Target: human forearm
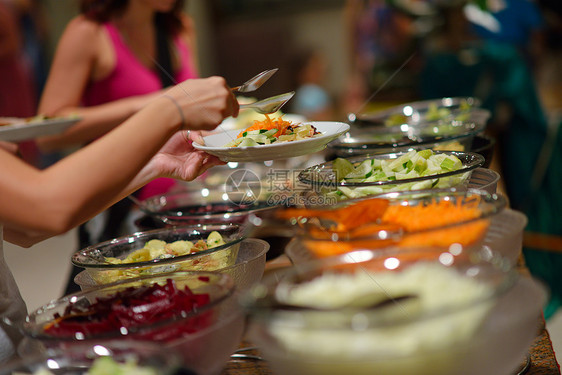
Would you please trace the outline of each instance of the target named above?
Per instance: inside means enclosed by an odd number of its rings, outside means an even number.
[[[86,148],[80,150],[44,171],[38,171],[31,167],[18,164],[12,159],[8,160],[8,156],[2,155],[6,162],[2,161],[3,167],[12,169],[11,178],[1,182],[5,197],[13,197],[9,200],[0,198],[2,202],[0,221],[7,222],[3,216],[10,218],[11,226],[16,230],[24,230],[38,237],[62,233],[90,218],[105,208],[127,195],[130,191],[126,189],[141,169],[166,141],[179,127],[179,117],[175,106],[163,98],[136,115],[113,131],[111,136],[102,138]],[[137,181],[139,185],[148,181]]]
[[[214,77],[206,79],[189,80],[166,91],[166,95],[155,100],[110,133],[45,170],[38,170],[0,147],[0,176],[6,176],[0,180],[0,220],[9,230],[9,237],[26,245],[47,237],[65,232],[87,220],[154,178],[164,176],[191,180],[210,167],[222,163],[218,159],[194,148],[180,129],[187,129],[201,131],[214,129],[225,117],[238,115],[238,103],[223,78]]]
[[[85,144],[106,134],[162,93],[157,93],[127,98],[122,99],[101,105],[90,107],[67,107],[56,111],[48,110],[46,106],[41,106],[39,109],[40,113],[52,116],[79,116],[81,120],[61,134],[43,137],[37,139],[37,143],[41,150],[46,152],[50,152]]]

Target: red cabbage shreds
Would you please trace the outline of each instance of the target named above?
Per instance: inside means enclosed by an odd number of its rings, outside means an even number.
[[[105,333],[118,331],[123,327],[127,328],[143,326],[174,318],[184,317],[210,302],[210,296],[206,294],[196,294],[187,287],[182,290],[177,289],[172,280],[168,279],[165,285],[154,284],[150,286],[131,287],[106,297],[99,297],[93,304],[85,306],[74,304],[67,306],[63,315],[55,314],[55,321],[44,327],[45,332],[54,336],[63,337],[74,337],[76,333],[81,332],[87,337]],[[139,338],[160,341],[168,341],[180,337],[185,334],[193,333],[209,326],[212,322],[212,312],[208,311],[187,319],[181,319],[175,322],[139,335]]]

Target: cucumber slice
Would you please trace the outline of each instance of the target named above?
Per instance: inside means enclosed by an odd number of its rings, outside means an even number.
[[[404,169],[407,164],[408,161],[416,154],[416,150],[412,150],[392,161],[388,166],[391,170],[395,172],[399,172]]]
[[[418,155],[426,159],[427,159],[434,154],[433,151],[434,150],[428,149],[424,149],[426,150],[422,150],[418,151]]]
[[[448,171],[454,171],[460,169],[462,166],[462,161],[455,156],[453,155],[449,155],[441,162],[440,167]]]
[[[332,163],[332,168],[336,177],[336,181],[340,181],[344,178],[355,169],[352,163],[346,159],[340,158],[336,158]]]
[[[347,179],[363,178],[364,179],[370,177],[372,174],[372,161],[370,160],[365,160],[351,172],[344,177]]]
[[[243,139],[239,144],[238,146],[241,147],[248,147],[259,146],[259,145],[254,139],[247,137],[243,137]]]
[[[247,136],[244,138],[251,139],[257,143],[259,144],[263,144],[270,143],[268,137],[263,134],[252,134]]]
[[[278,131],[278,129],[272,128],[274,129],[266,130],[264,129],[263,135],[267,136],[268,137],[273,137]]]
[[[432,186],[433,182],[430,180],[426,180],[422,181],[415,183],[411,186],[411,190],[419,190],[430,189]]]
[[[357,197],[357,195],[354,190],[344,186],[342,186],[337,189],[339,190],[342,194],[348,198],[352,199]]]
[[[239,145],[245,138],[241,137],[240,138],[236,138],[236,139],[226,144],[225,147],[235,147]]]

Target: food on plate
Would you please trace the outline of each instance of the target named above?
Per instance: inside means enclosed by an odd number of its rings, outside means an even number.
[[[68,119],[77,118],[76,115],[64,117],[57,117],[42,115],[35,115],[37,116],[21,118],[17,117],[0,117],[0,126],[17,125],[22,125],[35,123],[39,123],[44,121],[62,119]]]
[[[225,147],[248,147],[301,140],[311,138],[320,134],[314,126],[310,124],[294,123],[284,120],[280,117],[273,119],[266,115],[265,120],[261,121],[255,120],[253,125],[240,132],[236,139],[226,144]]]
[[[146,366],[139,366],[137,362],[132,358],[128,359],[123,363],[118,362],[109,356],[105,356],[94,359],[91,367],[82,374],[87,375],[158,375],[158,371],[156,369]],[[42,367],[35,371],[34,371],[32,375],[56,375],[45,367]],[[16,373],[20,375],[24,373]]]
[[[52,320],[43,326],[44,332],[54,337],[66,338],[83,337],[93,337],[106,334],[126,331],[135,332],[135,338],[146,340],[167,342],[199,331],[211,325],[212,321],[212,311],[199,311],[211,301],[209,294],[205,293],[194,293],[187,285],[183,289],[177,288],[174,280],[168,279],[164,284],[155,283],[128,287],[109,295],[98,297],[87,305],[83,299],[80,303],[72,303],[67,306],[63,314],[55,313]],[[198,312],[190,319],[182,319],[172,326],[158,326],[158,323],[178,318],[187,317],[194,312]],[[204,284],[209,282],[209,276],[199,276],[199,281]],[[154,325],[158,327],[150,330],[145,328]]]
[[[340,199],[365,197],[369,195],[378,194],[390,191],[413,190],[419,190],[435,188],[445,188],[460,185],[468,179],[470,173],[463,173],[458,175],[439,178],[437,175],[463,169],[463,163],[455,154],[435,153],[430,149],[420,151],[412,150],[394,159],[388,159],[374,158],[365,160],[359,164],[354,164],[345,159],[339,158],[334,161],[332,165],[337,181],[342,184],[351,183],[369,183],[381,181],[398,181],[436,175],[436,178],[406,183],[372,185],[356,187],[340,186],[335,191],[328,193]]]
[[[290,208],[277,213],[279,218],[299,222],[322,219],[322,224],[312,224],[307,227],[308,232],[303,239],[306,246],[315,256],[322,257],[337,255],[361,248],[372,249],[386,247],[391,245],[400,247],[423,246],[447,247],[454,243],[464,246],[473,245],[483,238],[489,226],[489,219],[481,219],[482,213],[479,207],[480,196],[472,196],[463,201],[443,200],[434,200],[414,205],[404,204],[393,204],[386,199],[378,198],[364,200],[335,209],[312,209]]]
[[[226,244],[224,240],[219,232],[214,231],[209,234],[206,240],[201,239],[195,242],[184,240],[180,240],[170,243],[161,240],[155,239],[148,241],[143,248],[132,252],[123,259],[112,257],[105,257],[106,262],[113,264],[118,264],[142,262],[158,259],[163,259],[195,253]]]
[[[368,264],[354,267],[354,272],[325,272],[309,281],[297,284],[281,280],[274,293],[277,301],[294,306],[310,307],[308,314],[300,313],[296,320],[291,313],[273,315],[272,321],[267,323],[267,335],[272,337],[280,346],[279,351],[284,356],[283,360],[296,362],[303,374],[418,374],[421,369],[423,374],[454,374],[459,358],[464,353],[455,349],[469,344],[476,336],[492,306],[494,290],[490,285],[470,277],[451,267],[446,267],[436,262],[419,261],[398,270],[387,269],[371,270]],[[381,295],[385,298],[411,297],[387,304],[382,308],[370,311],[341,309],[351,303],[371,295]],[[327,313],[317,309],[330,309]]]

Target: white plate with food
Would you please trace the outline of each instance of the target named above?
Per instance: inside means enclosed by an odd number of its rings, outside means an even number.
[[[76,122],[80,120],[80,118],[75,116],[65,117],[56,117],[50,118],[42,116],[36,116],[34,117],[25,118],[5,117],[0,117],[0,140],[5,141],[20,141],[37,138],[41,136],[52,135],[61,133]]]
[[[348,131],[350,127],[347,123],[326,121],[294,123],[281,134],[270,129],[255,129],[249,128],[245,130],[237,129],[217,132],[203,138],[205,145],[193,143],[194,147],[217,157],[226,162],[251,162],[284,159],[313,153],[323,150],[329,143]]]

